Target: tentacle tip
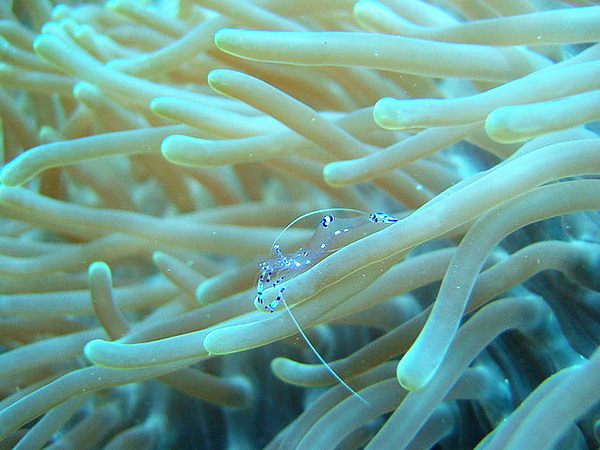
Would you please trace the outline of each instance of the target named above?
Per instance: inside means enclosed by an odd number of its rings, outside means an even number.
[[[346,168],[350,166],[351,168],[351,164],[348,164],[348,161],[337,161],[332,163],[327,164],[323,169],[323,178],[327,184],[333,187],[345,187],[352,184],[352,180],[347,179],[347,172]]]
[[[385,97],[376,102],[373,108],[373,117],[376,123],[382,128],[389,130],[394,130],[403,129],[403,125],[401,121],[398,120],[398,108],[399,100],[393,98]]]
[[[84,347],[83,352],[86,358],[91,362],[97,365],[103,365],[98,362],[102,358],[98,358],[99,353],[104,349],[107,344],[110,344],[110,342],[102,339],[95,339],[88,342]]]
[[[491,112],[486,119],[484,128],[489,138],[496,142],[503,144],[513,143],[525,140],[516,133],[515,134],[513,120],[508,112],[514,112],[514,106],[512,109],[500,108]]]
[[[214,33],[214,41],[216,46],[221,50],[228,53],[232,53],[231,52],[230,48],[232,43],[235,44],[239,36],[240,30],[229,28],[223,28]]]
[[[19,175],[18,171],[16,171],[14,163],[8,162],[0,171],[0,187],[12,187],[20,185],[23,181]]]
[[[433,372],[426,371],[428,372],[418,370],[414,371],[404,365],[400,363],[397,367],[396,375],[399,383],[402,387],[409,391],[416,391],[423,388],[427,385],[433,376]]]

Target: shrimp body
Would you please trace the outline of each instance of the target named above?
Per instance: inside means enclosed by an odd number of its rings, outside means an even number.
[[[257,283],[257,293],[255,301],[256,308],[273,313],[278,305],[282,300],[285,288],[281,287],[275,299],[268,304],[264,303],[263,293],[265,289],[275,288],[285,281],[292,279],[324,259],[329,255],[346,245],[381,229],[381,225],[396,223],[398,219],[382,212],[367,214],[353,210],[348,210],[354,213],[354,217],[345,217],[340,214],[327,214],[322,217],[315,232],[307,244],[294,252],[285,254],[277,242],[281,234],[275,241],[273,245],[274,257],[261,263],[259,267],[261,271]]]

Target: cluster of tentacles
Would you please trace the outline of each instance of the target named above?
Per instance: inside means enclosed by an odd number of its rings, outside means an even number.
[[[1,448],[232,448],[309,449],[354,448],[597,448],[600,443],[600,143],[600,7],[591,0],[171,0],[56,3],[52,0],[13,0],[0,3],[0,116],[3,166],[0,175],[0,432]],[[392,217],[380,227],[367,217]]]

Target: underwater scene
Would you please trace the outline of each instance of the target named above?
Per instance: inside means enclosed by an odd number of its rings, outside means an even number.
[[[600,433],[600,0],[1,0],[0,15],[0,449],[400,450],[496,450],[599,449]]]

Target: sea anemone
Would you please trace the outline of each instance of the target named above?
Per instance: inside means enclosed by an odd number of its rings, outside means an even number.
[[[114,0],[96,3],[13,0],[0,5],[0,111],[3,158],[0,179],[0,436],[2,447],[279,449],[382,448],[597,448],[600,443],[600,144],[600,8],[591,0],[294,0]]]

